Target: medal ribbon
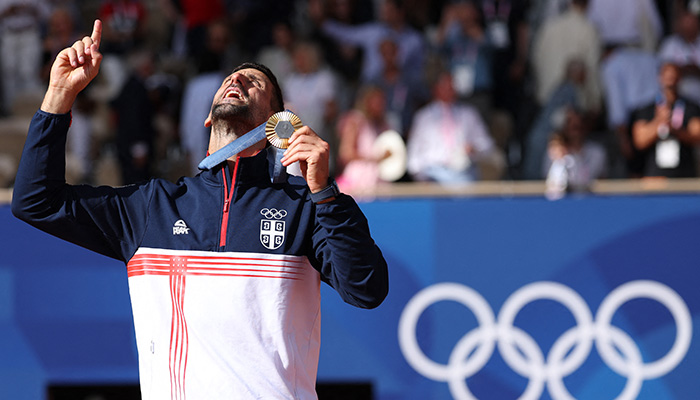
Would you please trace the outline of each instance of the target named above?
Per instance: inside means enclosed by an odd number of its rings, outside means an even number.
[[[265,130],[267,121],[203,159],[197,167],[201,170],[209,170],[235,155],[239,153],[266,138],[266,134]],[[286,178],[286,169],[281,163],[281,159],[285,151],[284,149],[279,149],[273,146],[269,146],[268,157],[270,164],[274,164],[274,168],[271,181],[275,183],[283,182]]]

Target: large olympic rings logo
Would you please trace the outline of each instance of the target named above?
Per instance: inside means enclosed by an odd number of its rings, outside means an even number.
[[[536,282],[520,288],[507,299],[500,311],[497,322],[488,303],[478,292],[461,284],[451,283],[436,284],[421,291],[409,301],[400,318],[398,331],[400,348],[409,364],[418,372],[430,379],[447,383],[454,399],[465,400],[476,399],[467,386],[466,380],[486,365],[496,345],[505,362],[518,374],[530,379],[520,399],[540,399],[545,385],[553,399],[574,399],[565,386],[562,379],[578,369],[588,357],[594,343],[603,361],[616,373],[628,379],[618,399],[634,399],[639,393],[644,380],[663,376],[675,368],[685,356],[690,345],[692,334],[692,320],[687,305],[676,292],[657,281],[638,280],[621,285],[610,293],[601,304],[595,319],[583,298],[569,287],[555,282]],[[645,363],[639,348],[627,333],[611,324],[614,313],[625,303],[636,298],[650,298],[662,304],[670,311],[676,325],[676,336],[674,344],[665,356],[653,362]],[[416,329],[419,317],[432,304],[446,300],[461,303],[474,313],[479,325],[461,338],[453,349],[447,364],[437,363],[426,356],[417,342]],[[537,299],[546,299],[559,302],[568,308],[575,318],[577,325],[563,333],[555,342],[546,357],[537,343],[528,333],[513,325],[516,316],[525,305]]]

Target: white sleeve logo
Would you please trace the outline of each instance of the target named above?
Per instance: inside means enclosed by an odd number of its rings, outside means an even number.
[[[184,221],[180,219],[174,223],[173,230],[173,235],[185,235],[189,234],[190,229],[189,229]]]

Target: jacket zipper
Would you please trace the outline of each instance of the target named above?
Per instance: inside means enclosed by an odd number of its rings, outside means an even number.
[[[226,169],[222,167],[222,171],[224,186],[224,200],[222,221],[221,226],[220,247],[224,247],[226,243],[227,232],[230,208],[234,192],[237,172],[238,167],[239,163],[238,157],[235,164],[230,190],[227,186],[227,182]]]

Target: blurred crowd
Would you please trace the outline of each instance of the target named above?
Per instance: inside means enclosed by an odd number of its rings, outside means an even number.
[[[137,0],[0,0],[0,121],[28,117],[21,105],[38,105],[47,83],[51,64],[57,53],[88,32],[95,17],[104,21],[102,72],[76,102],[68,141],[67,174],[71,183],[128,184],[152,177],[176,178],[197,173],[197,164],[205,155],[209,134],[203,124],[216,90],[232,68],[244,61],[256,60],[271,68],[281,84],[287,106],[332,146],[332,171],[344,191],[356,192],[398,181],[431,181],[449,185],[484,180],[545,180],[551,197],[572,191],[586,191],[595,178],[697,177],[700,125],[700,0]],[[0,152],[0,173],[15,161],[8,147]],[[11,187],[11,177],[0,183]]]

